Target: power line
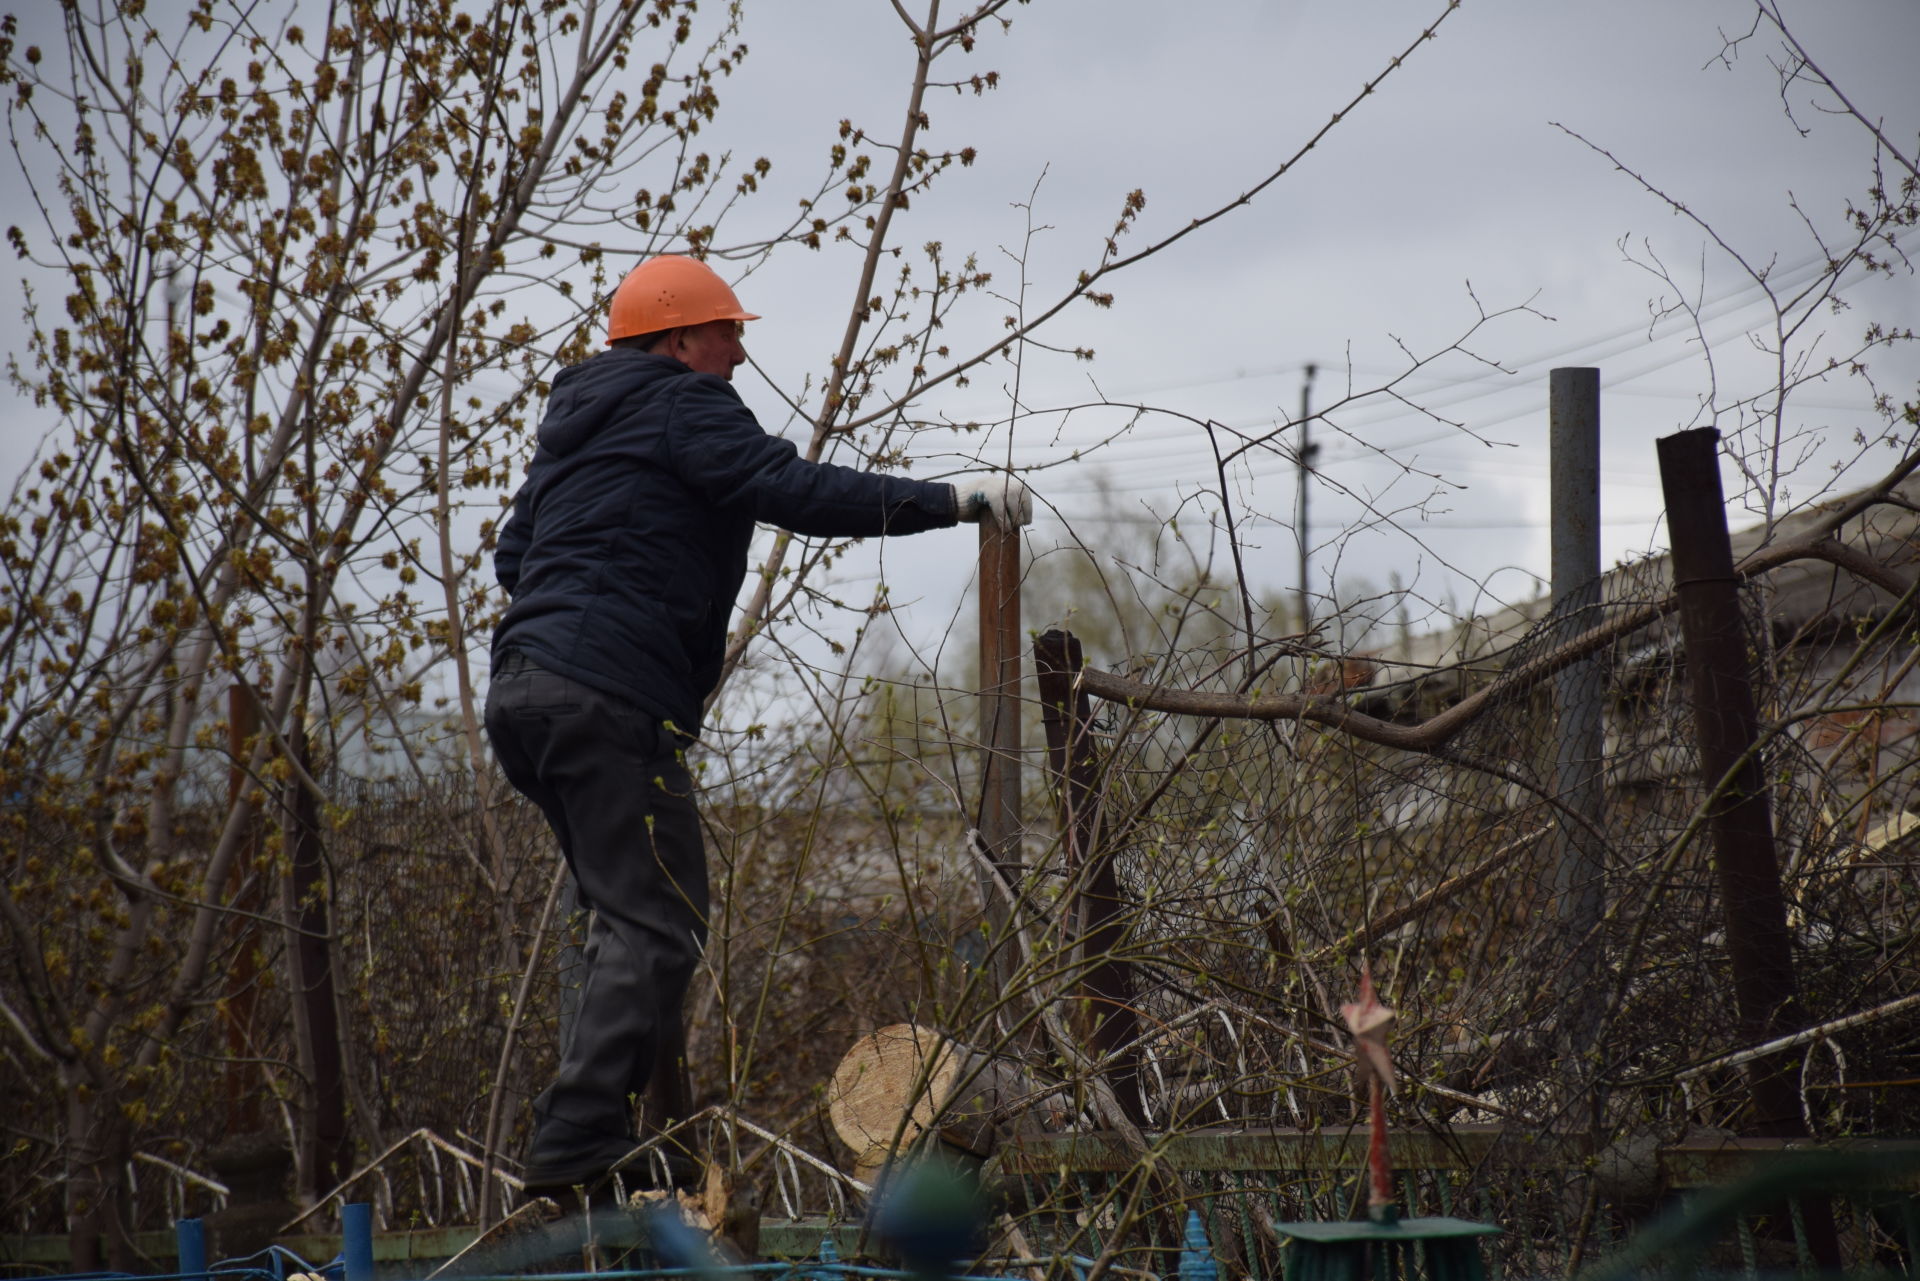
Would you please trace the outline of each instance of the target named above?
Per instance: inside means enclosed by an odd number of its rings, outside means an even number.
[[[1519,371],[1549,363],[1591,364],[1613,352],[1596,351],[1630,339],[1659,343],[1676,331],[1692,329],[1695,320],[1687,311],[1676,311],[1643,324],[1638,322],[1577,341],[1559,349],[1535,353],[1516,362]],[[1759,302],[1770,292],[1796,285],[1824,273],[1828,260],[1822,255],[1816,255],[1770,274],[1764,283],[1751,281],[1731,288],[1698,304],[1697,315],[1717,318]],[[1224,375],[1143,386],[1102,393],[1121,401],[1158,393],[1298,374],[1308,362],[1302,361]],[[1504,376],[1497,370],[1485,369],[1469,377],[1445,379],[1427,386],[1424,391],[1471,386]],[[1362,365],[1349,366],[1332,362],[1316,362],[1324,367],[1347,369],[1369,376],[1396,377],[1421,372]],[[993,415],[959,415],[964,420],[976,420]]]
[[[1394,522],[1394,528],[1409,534],[1424,530],[1488,531],[1495,530],[1547,530],[1551,524],[1547,519],[1473,520],[1447,520],[1443,516]],[[1085,525],[1121,525],[1148,528],[1165,527],[1165,518],[1146,513],[1136,514],[1106,513],[1074,517],[1064,522],[1069,529]],[[1646,516],[1624,517],[1601,517],[1601,527],[1626,528],[1645,528],[1657,522],[1663,514],[1657,512]],[[1277,519],[1250,513],[1239,521],[1244,526],[1285,528]],[[1354,522],[1350,517],[1343,523],[1349,528]]]
[[[1494,396],[1528,392],[1527,373],[1545,363],[1579,356],[1589,363],[1619,352],[1616,346],[1622,338],[1644,332],[1638,325],[1519,362],[1511,374],[1484,373],[1433,385],[1460,389],[1465,393],[1420,407],[1436,414]],[[1193,428],[1175,424],[1162,432],[1129,432],[1126,440],[1100,444],[1092,447],[1118,453],[1131,442],[1158,444],[1165,440],[1172,448],[1144,455],[1136,448],[1127,450],[1128,457],[1111,462],[1110,467],[1146,466],[1193,456]],[[1333,417],[1323,412],[1320,419],[1347,435],[1388,425],[1418,412],[1398,404],[1371,411],[1364,407]],[[1698,313],[1720,321],[1763,298],[1765,286],[1754,283],[1702,304]],[[1382,443],[1379,448],[1332,454],[1328,462],[1343,462],[1374,455],[1382,450],[1401,451],[1456,437],[1461,429],[1449,426],[1414,440]],[[1608,393],[1633,394],[1624,385],[1697,356],[1698,348],[1685,350],[1613,379]],[[1824,266],[1824,260],[1812,259],[1769,277],[1767,284],[1777,288]],[[1527,405],[1510,413],[1474,424],[1475,431],[1501,425],[1543,410],[1531,399]],[[1219,425],[1235,432],[1273,422],[1270,414],[1225,421]],[[1708,337],[1709,346],[1720,347],[1755,328],[1749,324]],[[1865,407],[1826,402],[1810,407],[1868,412]],[[1048,447],[1016,442],[1015,454]],[[1493,377],[1512,380],[1497,386],[1483,386]],[[1131,407],[1114,405],[1115,411],[1130,411]],[[1055,452],[1046,461],[1058,461],[1060,456]]]

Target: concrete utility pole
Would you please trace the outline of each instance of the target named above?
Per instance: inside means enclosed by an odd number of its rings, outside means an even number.
[[[1303,633],[1311,630],[1312,612],[1310,600],[1310,542],[1308,524],[1308,493],[1313,461],[1319,447],[1310,441],[1311,389],[1318,366],[1310,361],[1304,368],[1299,410],[1300,432],[1297,450],[1296,515],[1295,528],[1298,558],[1297,630]]]
[[[1564,999],[1561,1054],[1582,1060],[1587,1056],[1598,1008],[1588,997],[1599,958],[1598,932],[1604,909],[1604,849],[1595,834],[1604,830],[1604,658],[1591,657],[1570,666],[1555,678],[1556,727],[1554,793],[1564,812],[1557,835],[1553,895],[1562,938],[1571,950],[1559,976]],[[1556,368],[1549,375],[1551,601],[1561,636],[1574,636],[1597,621],[1600,597],[1600,371],[1595,368]]]

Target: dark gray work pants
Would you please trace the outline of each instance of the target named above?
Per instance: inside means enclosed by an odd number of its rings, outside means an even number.
[[[554,1083],[537,1098],[531,1160],[552,1161],[618,1148],[634,1135],[630,1097],[644,1090],[663,1038],[678,1025],[685,993],[706,935],[708,892],[704,850],[688,772],[671,733],[649,713],[545,669],[511,649],[496,662],[487,697],[486,725],[497,759],[511,784],[541,807],[572,870],[581,904],[594,910],[585,951],[586,971],[578,1012]]]

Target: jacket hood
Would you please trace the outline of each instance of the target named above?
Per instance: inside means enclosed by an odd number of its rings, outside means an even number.
[[[545,417],[536,432],[539,445],[554,455],[564,457],[579,449],[612,420],[622,404],[636,391],[662,379],[691,372],[684,364],[666,355],[614,347],[559,372],[553,383]]]

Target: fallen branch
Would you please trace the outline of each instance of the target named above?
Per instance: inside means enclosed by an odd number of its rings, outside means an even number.
[[[387,1159],[412,1142],[420,1140],[440,1149],[460,1161],[506,1183],[516,1190],[525,1187],[521,1180],[495,1167],[448,1141],[429,1129],[422,1127],[399,1138],[303,1211],[277,1229],[276,1235],[286,1235],[307,1219],[344,1194],[346,1190],[363,1178],[379,1169]]]
[[[1684,1082],[1715,1070],[1739,1066],[1779,1052],[1824,1039],[1836,1033],[1879,1020],[1920,1005],[1920,993],[1914,993],[1867,1011],[1859,1012],[1700,1064],[1676,1074],[1675,1080]]]
[[[1292,693],[1268,694],[1171,689],[1084,667],[1076,677],[1089,694],[1136,709],[1220,719],[1297,720],[1324,725],[1361,740],[1414,753],[1434,754],[1493,704],[1540,685],[1568,667],[1677,611],[1678,595],[1670,593],[1658,600],[1622,610],[1613,618],[1500,675],[1493,682],[1432,717],[1409,726],[1359,712],[1341,695]],[[1868,554],[1835,541],[1825,528],[1813,535],[1756,550],[1735,567],[1736,577],[1745,581],[1799,560],[1826,561],[1897,597],[1904,597],[1914,585]]]
[[[1323,947],[1301,960],[1308,964],[1329,960],[1346,953],[1358,942],[1382,937],[1424,914],[1464,890],[1470,888],[1531,847],[1543,836],[1554,829],[1555,824],[1549,824],[1515,839],[1498,849],[1473,867],[1426,892],[1412,902],[1350,932],[1337,942]]]
[[[139,1151],[132,1154],[135,1160],[146,1162],[168,1171],[185,1181],[196,1184],[224,1198],[230,1196],[230,1190],[226,1184],[196,1172],[184,1166],[147,1152]]]

